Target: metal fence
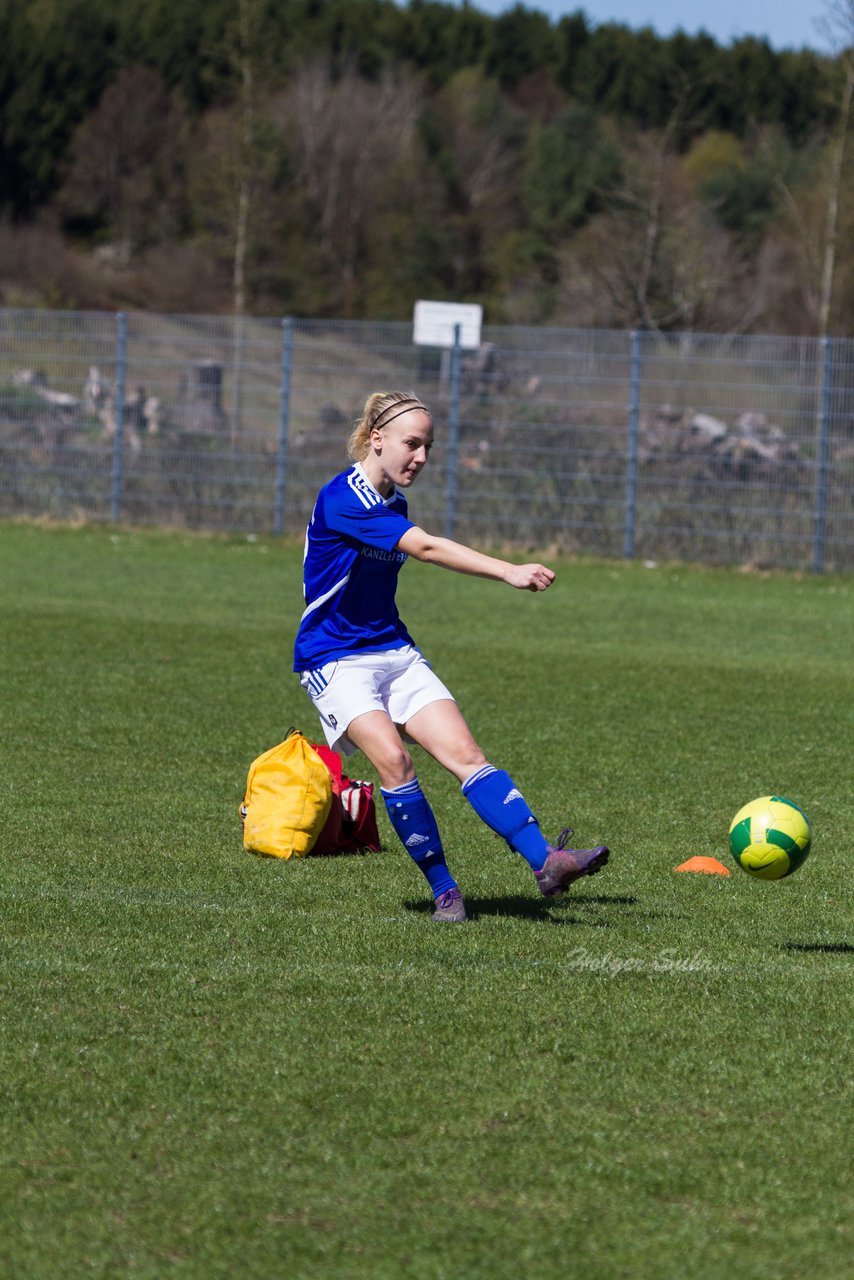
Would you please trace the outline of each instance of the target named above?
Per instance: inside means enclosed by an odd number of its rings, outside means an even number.
[[[413,388],[434,410],[437,446],[411,499],[412,515],[426,527],[479,545],[822,570],[854,567],[854,340],[486,327],[477,351],[414,346],[409,324],[0,310],[0,516],[48,517],[302,535],[319,484],[346,464],[344,442],[350,423],[371,391],[388,387]]]

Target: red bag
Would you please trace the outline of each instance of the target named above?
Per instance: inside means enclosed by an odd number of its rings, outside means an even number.
[[[378,852],[381,848],[377,824],[372,783],[351,779],[342,773],[341,756],[326,746],[312,743],[314,749],[329,769],[333,787],[332,805],[326,822],[311,851],[316,855],[347,853],[367,850]]]

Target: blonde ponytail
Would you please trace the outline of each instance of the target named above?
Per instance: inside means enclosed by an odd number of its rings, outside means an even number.
[[[369,452],[371,432],[375,429],[381,429],[392,421],[398,414],[413,409],[418,409],[431,416],[429,410],[414,393],[398,391],[380,391],[372,394],[367,400],[361,415],[354,425],[348,438],[348,455],[355,461],[363,461]],[[395,406],[400,406],[395,413]]]

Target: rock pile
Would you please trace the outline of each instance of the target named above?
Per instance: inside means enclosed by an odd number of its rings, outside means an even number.
[[[730,423],[708,414],[676,409],[666,403],[641,419],[639,457],[643,464],[683,457],[710,465],[714,471],[741,474],[754,474],[757,467],[775,467],[798,461],[801,456],[798,444],[790,439],[780,426],[770,421],[766,415],[756,412],[742,412]]]

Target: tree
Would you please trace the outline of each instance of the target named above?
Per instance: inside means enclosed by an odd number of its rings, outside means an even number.
[[[825,226],[825,240],[818,311],[818,329],[820,338],[826,336],[829,328],[836,268],[840,212],[840,191],[854,95],[854,0],[831,0],[826,19],[826,29],[837,46],[842,77],[837,123],[831,147],[830,168]]]
[[[255,127],[255,48],[257,39],[259,14],[257,0],[238,0],[238,22],[235,54],[240,76],[240,142],[238,166],[238,183],[233,278],[235,315],[242,318],[246,309],[246,261],[253,174],[252,155]]]
[[[109,0],[42,0],[22,5],[19,0],[0,0],[0,117],[3,123],[0,132],[0,202],[16,217],[30,216],[53,195],[60,179],[62,161],[75,128],[98,101],[113,71],[110,51],[112,28]]]
[[[846,156],[854,96],[854,0],[831,0],[823,24],[826,35],[836,44],[837,58],[827,66],[830,74],[829,86],[835,102],[835,117],[827,131],[817,128],[810,145],[801,147],[796,156],[797,163],[789,167],[778,165],[775,182],[788,218],[788,230],[793,249],[793,258],[800,264],[802,296],[811,327],[819,337],[826,337],[831,329],[839,264],[838,250],[841,234],[850,221],[850,202],[843,198],[847,179]]]
[[[325,308],[352,317],[360,309],[360,271],[365,263],[367,243],[372,224],[405,198],[404,171],[414,145],[421,100],[415,81],[403,70],[383,72],[375,82],[364,79],[352,67],[335,77],[328,59],[316,59],[298,67],[277,113],[278,127],[290,143],[294,167],[292,193],[298,205],[309,261],[325,275]]]
[[[459,70],[466,67],[483,66],[491,55],[494,22],[489,16],[468,5],[457,8],[435,0],[411,0],[406,9],[402,11],[398,48],[400,56],[426,74],[431,86],[438,87],[445,83]]]
[[[763,144],[767,134],[759,134],[757,144],[750,147],[742,144],[733,134],[710,130],[699,138],[686,157],[683,165],[686,175],[695,181],[700,200],[743,251],[754,255],[780,211],[780,201],[773,168],[768,162],[768,148]]]
[[[453,297],[487,298],[495,282],[488,265],[494,248],[505,236],[517,229],[521,220],[521,176],[524,164],[525,133],[521,117],[501,92],[497,81],[474,67],[457,73],[430,104],[421,118],[421,132],[432,167],[442,185],[444,198],[443,228],[452,267],[446,283]]]
[[[542,13],[528,9],[522,4],[517,4],[494,19],[493,37],[485,65],[487,74],[496,78],[503,87],[512,88],[526,76],[543,67],[552,67],[557,61],[558,54],[553,30],[549,19]]]
[[[535,124],[530,131],[524,184],[525,206],[533,228],[547,239],[554,240],[567,236],[601,208],[619,182],[622,166],[619,150],[602,128],[601,118],[589,108],[570,103],[556,118],[544,124]]]
[[[690,180],[674,143],[682,112],[686,110],[692,87],[686,85],[665,130],[629,134],[623,138],[624,177],[607,202],[607,206],[566,250],[564,264],[564,308],[570,296],[576,308],[578,280],[586,281],[587,290],[598,290],[608,302],[610,322],[656,330],[747,327],[755,317],[755,304],[744,289],[744,263],[722,228],[715,228],[696,193],[696,183]]]
[[[144,244],[175,236],[184,220],[182,208],[185,120],[180,100],[167,92],[160,77],[152,70],[139,67],[123,71],[104,92],[96,108],[78,127],[72,140],[67,178],[59,197],[66,224],[79,231],[105,233],[118,243],[126,261]]]

